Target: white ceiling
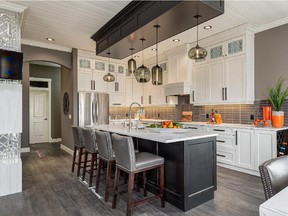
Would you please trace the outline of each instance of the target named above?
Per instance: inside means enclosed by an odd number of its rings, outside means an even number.
[[[28,44],[39,43],[43,46],[51,47],[52,46],[58,46],[71,49],[76,48],[86,50],[95,51],[95,42],[90,37],[123,8],[130,2],[128,1],[97,1],[93,0],[87,1],[51,1],[10,1],[19,5],[25,6],[28,8],[25,12],[22,27],[22,38],[24,43]],[[259,0],[255,1],[247,0],[238,1],[234,0],[225,0],[225,13],[222,15],[204,23],[199,26],[199,38],[202,39],[242,24],[249,23],[253,25],[257,31],[261,31],[275,25],[288,23],[288,0],[283,0],[279,1],[275,0]],[[159,53],[185,43],[191,43],[196,41],[196,28],[193,28],[178,35],[159,44]],[[149,48],[145,49],[145,59],[155,55],[155,52]],[[203,29],[204,25],[212,25],[212,30],[206,30]],[[56,40],[52,42],[46,41],[46,37],[52,37]],[[181,41],[176,43],[171,40],[178,37]],[[162,33],[160,28],[159,34]]]

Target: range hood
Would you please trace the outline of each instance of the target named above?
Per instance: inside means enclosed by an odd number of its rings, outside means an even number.
[[[199,13],[203,17],[199,20],[199,24],[203,23],[224,13],[224,0],[210,0],[160,1],[139,1],[133,0],[109,21],[91,37],[96,43],[96,55],[107,57],[107,51],[111,52],[111,58],[122,59],[131,55],[129,48],[134,48],[134,54],[142,50],[140,38],[145,38],[144,49],[153,45],[156,43],[155,33],[155,29],[153,26],[157,24],[161,26],[161,34],[159,34],[159,42],[163,41],[191,28],[197,25],[196,21],[193,17]]]
[[[189,95],[191,94],[192,86],[192,84],[188,82],[178,82],[176,83],[172,83],[163,85],[164,91],[165,96],[174,96]]]

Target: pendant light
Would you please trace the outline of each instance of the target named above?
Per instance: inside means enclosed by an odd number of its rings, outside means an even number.
[[[195,15],[194,18],[197,19],[197,43],[196,47],[191,48],[188,53],[189,58],[192,59],[198,60],[199,59],[204,59],[207,55],[207,51],[206,49],[199,46],[198,43],[198,19],[202,17],[201,15]]]
[[[112,74],[110,74],[109,69],[110,60],[110,56],[111,52],[107,52],[108,58],[108,68],[107,66],[108,70],[108,74],[107,74],[103,76],[103,80],[107,82],[111,82],[115,81],[115,76]]]
[[[150,70],[146,67],[144,65],[144,46],[143,46],[145,39],[143,38],[139,39],[142,41],[142,66],[138,67],[135,73],[135,77],[137,81],[141,83],[145,83],[150,81],[150,75],[151,77]]]
[[[160,27],[160,25],[155,25],[152,27],[155,27],[156,31],[156,64],[152,69],[152,84],[155,85],[162,85],[163,83],[163,76],[162,69],[158,64],[158,30]]]
[[[131,59],[129,59],[128,64],[128,69],[129,75],[134,74],[136,70],[136,62],[133,57],[133,54],[134,48],[130,48],[131,52]]]

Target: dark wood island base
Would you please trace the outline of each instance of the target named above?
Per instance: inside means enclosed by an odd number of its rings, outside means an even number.
[[[209,137],[207,138],[203,138],[177,142],[171,143],[164,143],[138,138],[134,138],[135,143],[140,152],[145,151],[164,157],[165,161],[165,200],[175,206],[184,211],[187,211],[214,198],[214,192],[217,188],[216,169],[216,137]],[[147,172],[147,189],[153,193],[159,193],[159,180],[157,176],[157,170]]]

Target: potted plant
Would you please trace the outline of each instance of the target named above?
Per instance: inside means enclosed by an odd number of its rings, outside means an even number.
[[[279,128],[283,127],[284,123],[284,111],[281,111],[281,108],[284,101],[288,95],[288,87],[285,88],[287,89],[283,89],[283,85],[285,82],[287,80],[282,77],[280,77],[274,87],[275,88],[268,88],[269,100],[271,101],[273,108],[274,106],[274,111],[272,111],[272,123],[274,127]]]

